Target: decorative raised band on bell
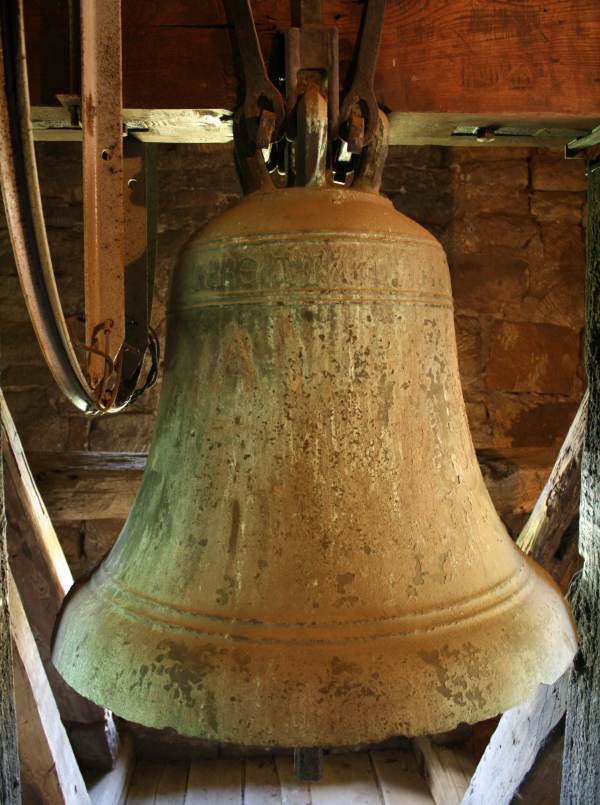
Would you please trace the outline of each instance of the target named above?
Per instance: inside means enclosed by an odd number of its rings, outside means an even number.
[[[511,542],[490,501],[474,453],[460,387],[448,269],[442,248],[433,237],[378,195],[350,190],[295,188],[251,195],[208,225],[188,243],[176,267],[170,294],[165,379],[152,448],[138,497],[116,546],[97,573],[72,596],[63,613],[54,648],[56,666],[74,688],[130,720],[191,735],[244,744],[311,747],[340,746],[440,731],[497,714],[524,699],[542,682],[551,683],[567,668],[576,648],[575,630],[559,589]]]

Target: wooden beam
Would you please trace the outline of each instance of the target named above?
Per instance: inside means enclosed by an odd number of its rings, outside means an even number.
[[[525,777],[535,762],[541,748],[564,715],[568,672],[552,686],[541,685],[533,698],[503,715],[490,741],[471,781],[462,803],[466,805],[481,805],[484,801],[497,805],[509,805],[518,791]]]
[[[435,805],[460,805],[468,788],[475,769],[475,762],[465,750],[459,746],[444,746],[434,743],[430,737],[425,736],[414,739],[413,744],[414,749],[423,769]]]
[[[569,682],[565,734],[565,747],[561,802],[565,805],[584,805],[597,801],[600,787],[600,500],[600,170],[588,174],[587,274],[586,285],[585,358],[589,392],[589,411],[584,439],[581,479],[581,500],[579,530],[579,550],[584,559],[583,567],[575,589],[574,610],[579,636],[579,650]]]
[[[124,735],[120,742],[119,753],[114,769],[106,773],[95,773],[88,777],[88,793],[93,805],[124,805],[134,769],[135,756],[134,751],[134,743],[131,735]]]
[[[525,526],[516,541],[520,548],[547,569],[551,570],[563,536],[579,512],[581,467],[581,458],[588,413],[588,392],[586,391],[548,479]]]
[[[51,641],[56,617],[65,596],[74,580],[46,509],[37,489],[4,397],[0,390],[0,420],[4,436],[3,445],[8,532],[8,544],[11,566],[20,588],[22,595],[47,673],[63,719],[67,722],[95,724],[96,737],[91,740],[88,730],[83,742],[76,743],[82,761],[110,768],[116,756],[116,736],[111,715],[105,710],[80,696],[62,680],[51,662]]]
[[[600,120],[600,115],[588,117],[558,116],[551,118],[540,116],[529,117],[506,114],[477,114],[424,112],[398,112],[389,114],[390,124],[389,133],[390,145],[434,145],[489,148],[515,146],[560,148],[573,139],[585,136]],[[129,136],[150,143],[184,143],[227,144],[233,140],[232,111],[225,109],[166,109],[156,108],[142,109],[131,108],[122,110],[122,123]],[[72,114],[64,107],[32,107],[32,127],[36,141],[81,141],[83,137],[82,127],[73,126]],[[478,129],[494,127],[494,137],[478,138]]]
[[[9,597],[9,575],[6,540],[6,523],[4,507],[3,470],[0,461],[0,801],[6,805],[18,805],[21,801],[20,778],[13,675],[13,663],[10,632]],[[0,429],[0,442],[4,439]]]
[[[11,576],[10,588],[11,606],[11,633],[13,641],[15,676],[15,686],[23,794],[24,802],[42,802],[48,805],[90,805],[86,787],[61,720],[33,635],[29,626],[17,588]]]
[[[508,6],[505,0],[431,0],[425,3],[407,3],[402,0],[388,0],[376,79],[377,100],[392,112],[541,116],[600,117],[600,98],[595,80],[600,70],[600,22],[596,0],[521,0]],[[130,108],[235,108],[238,87],[230,27],[219,1],[172,0],[168,3],[149,3],[145,0],[127,0],[123,4],[123,45],[124,105]],[[53,103],[56,94],[69,91],[67,3],[26,3],[29,65],[32,102],[40,106]],[[346,78],[359,26],[362,4],[348,0],[323,1],[323,23],[339,28],[341,80]],[[276,31],[290,27],[289,3],[265,0],[254,4],[257,27],[267,62],[271,60]]]

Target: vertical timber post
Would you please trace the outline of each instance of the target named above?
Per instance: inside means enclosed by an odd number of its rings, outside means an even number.
[[[0,801],[5,805],[18,805],[21,801],[18,747],[14,691],[8,593],[9,580],[6,541],[6,521],[4,508],[3,471],[0,449]],[[0,427],[0,440],[4,437]]]
[[[585,356],[589,395],[589,410],[583,448],[579,532],[579,550],[584,560],[582,572],[574,581],[577,586],[572,601],[579,634],[579,650],[569,682],[561,797],[562,805],[587,805],[598,801],[600,790],[600,170],[593,171],[590,167],[588,178],[587,278],[586,285]]]

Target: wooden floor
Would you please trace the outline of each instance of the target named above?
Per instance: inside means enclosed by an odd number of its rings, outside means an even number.
[[[317,783],[300,783],[294,776],[291,756],[237,759],[224,758],[199,760],[189,763],[152,764],[147,762],[137,762],[126,780],[112,787],[105,784],[98,787],[90,786],[90,794],[93,805],[147,804],[178,805],[431,805],[433,801],[426,783],[419,771],[412,751],[390,750],[325,756],[323,778]]]

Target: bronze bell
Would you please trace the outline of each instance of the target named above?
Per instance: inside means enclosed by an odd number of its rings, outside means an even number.
[[[153,444],[139,494],[116,546],[96,573],[69,600],[57,632],[53,659],[66,680],[78,691],[132,721],[225,742],[288,746],[345,745],[440,731],[495,715],[528,697],[540,682],[552,683],[571,662],[576,646],[573,624],[561,594],[549,577],[514,546],[494,509],[480,473],[468,427],[458,371],[449,272],[441,244],[379,194],[327,187],[255,192],[212,221],[187,244],[176,267],[170,294],[165,377]]]
[[[297,110],[296,140],[289,154],[297,186],[274,189],[257,144],[276,128],[280,103],[253,128],[238,118],[236,141],[240,169],[250,194],[195,235],[181,253],[170,287],[165,376],[153,443],[139,493],[119,539],[103,565],[68,600],[57,629],[53,657],[59,671],[76,690],[133,722],[224,742],[291,747],[342,746],[446,730],[495,715],[529,696],[540,682],[552,683],[568,666],[577,647],[573,623],[560,591],[512,542],[493,507],[476,461],[461,392],[448,267],[441,244],[377,193],[388,144],[386,116],[370,111],[364,136],[352,90],[337,115],[336,33],[313,22],[288,36],[288,110]],[[340,118],[346,116],[349,148],[359,151],[368,136],[350,188],[332,184],[331,156]],[[373,32],[382,21],[382,4],[367,4],[364,30]],[[247,81],[259,99],[278,95],[263,85]],[[239,2],[240,26],[251,26],[247,3]],[[329,54],[326,70],[314,73],[318,54]],[[242,36],[243,49],[256,40]]]

